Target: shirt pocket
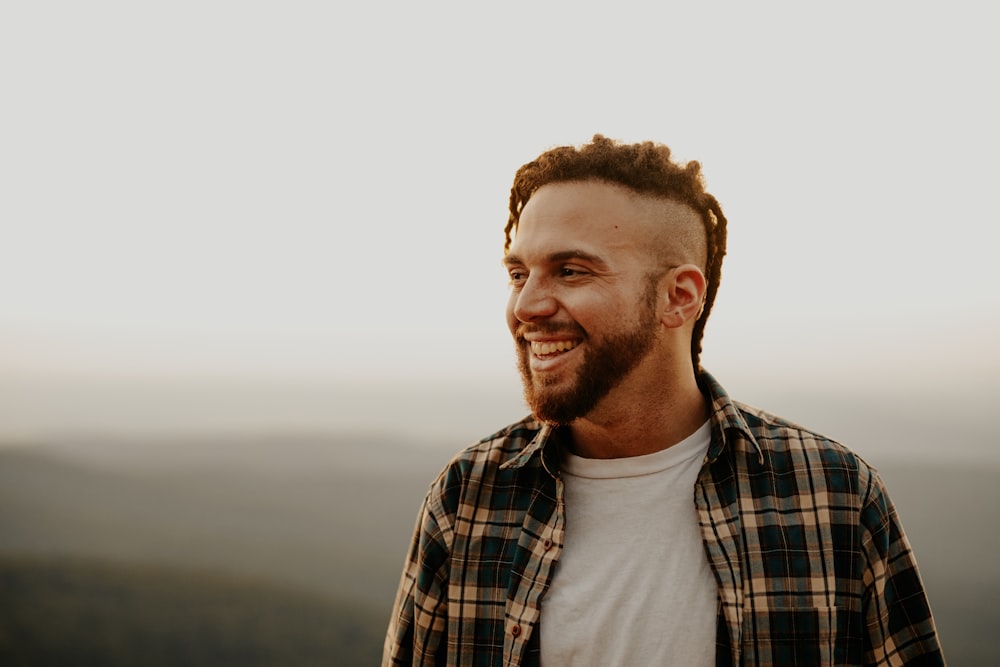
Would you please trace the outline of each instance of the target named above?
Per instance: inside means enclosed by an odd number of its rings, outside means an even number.
[[[838,607],[777,607],[764,610],[745,610],[743,619],[742,664],[748,665],[803,666],[821,666],[843,664],[854,651],[837,651],[838,626],[847,620],[848,610]]]

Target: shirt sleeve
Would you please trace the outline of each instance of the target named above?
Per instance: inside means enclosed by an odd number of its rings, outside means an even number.
[[[448,539],[451,532],[446,529],[447,523],[441,520],[442,514],[435,511],[433,489],[425,500],[419,513],[395,601],[384,644],[382,662],[383,667],[402,665],[436,665],[439,658],[438,653],[447,624],[447,587]]]
[[[903,531],[896,511],[877,473],[873,473],[861,518],[862,548],[866,558],[864,577],[865,592],[864,609],[866,627],[865,648],[865,664],[882,666],[897,665],[945,665],[930,608],[910,545]]]

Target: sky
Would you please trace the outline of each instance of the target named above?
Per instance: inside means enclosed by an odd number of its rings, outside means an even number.
[[[757,403],[838,392],[860,397],[965,397],[980,406],[1000,398],[1000,299],[994,259],[1000,234],[993,195],[1000,172],[996,71],[1000,53],[987,10],[972,2],[920,7],[906,3],[702,3],[684,8],[512,2],[483,7],[468,3],[177,2],[3,3],[0,20],[0,438],[29,439],[91,430],[350,427],[435,432],[454,419],[489,433],[524,412],[503,313],[508,291],[500,264],[508,193],[515,169],[552,146],[584,143],[597,133],[625,141],[652,140],[670,145],[677,160],[698,160],[731,225],[720,293],[706,333],[704,363],[735,395]]]

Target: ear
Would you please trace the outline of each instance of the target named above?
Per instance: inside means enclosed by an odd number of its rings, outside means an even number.
[[[661,285],[662,310],[661,315],[661,321],[667,328],[678,328],[689,322],[695,321],[702,312],[707,288],[707,281],[702,271],[696,264],[684,264],[673,269],[664,276]]]

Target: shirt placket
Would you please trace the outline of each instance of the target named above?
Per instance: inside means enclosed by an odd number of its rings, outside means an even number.
[[[743,584],[740,563],[740,526],[738,498],[733,485],[725,486],[717,483],[713,477],[711,467],[725,462],[717,461],[713,464],[706,462],[701,471],[695,486],[695,500],[703,541],[711,568],[716,578],[721,609],[727,631],[733,665],[740,665],[743,615]]]
[[[525,516],[518,544],[519,562],[514,562],[505,611],[504,665],[509,667],[522,666],[527,647],[534,633],[538,632],[542,599],[552,580],[555,565],[563,550],[565,518],[563,482],[557,475],[551,479],[555,493],[555,501],[541,493],[535,497]]]

